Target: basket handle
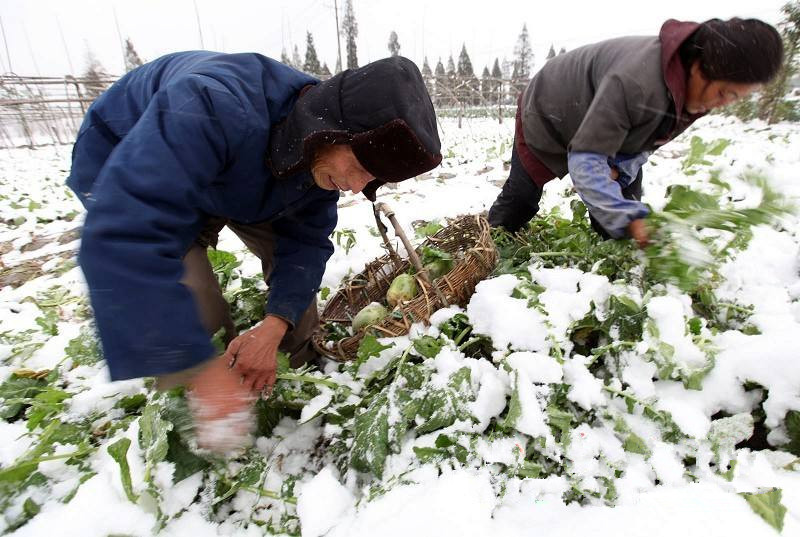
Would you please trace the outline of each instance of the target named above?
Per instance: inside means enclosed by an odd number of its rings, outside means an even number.
[[[372,207],[376,223],[384,244],[392,260],[398,267],[403,262],[392,245],[387,233],[388,229],[381,219],[379,210],[373,202]]]
[[[444,295],[438,287],[432,284],[427,269],[424,268],[415,250],[395,217],[394,211],[382,202],[376,204],[373,203],[373,210],[377,224],[385,244],[389,250],[391,256],[395,259],[399,259],[398,255],[391,245],[386,233],[387,229],[380,218],[380,213],[383,212],[392,224],[396,236],[400,239],[408,253],[409,259],[421,278],[428,286],[432,288],[445,308],[450,305]]]

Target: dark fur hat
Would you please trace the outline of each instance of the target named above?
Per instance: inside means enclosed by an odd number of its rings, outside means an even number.
[[[273,173],[281,178],[309,168],[316,150],[321,144],[348,143],[362,166],[377,178],[366,186],[363,192],[367,198],[374,201],[376,188],[387,182],[398,182],[418,175],[436,167],[442,159],[434,109],[420,72],[414,63],[403,57],[392,57],[374,62],[362,67],[345,71],[304,91],[285,120],[272,129],[268,157]]]

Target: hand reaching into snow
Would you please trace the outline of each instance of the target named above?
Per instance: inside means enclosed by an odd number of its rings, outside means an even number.
[[[223,355],[213,359],[189,380],[188,402],[193,415],[197,442],[200,447],[223,454],[244,446],[249,443],[252,430],[256,424],[251,409],[256,396],[249,387],[242,383],[240,374],[230,369],[227,358]]]
[[[254,391],[259,392],[272,386],[276,380],[278,347],[288,328],[288,323],[279,317],[268,316],[259,326],[248,331],[234,339],[229,345],[224,355],[237,373],[243,377],[244,384]]]

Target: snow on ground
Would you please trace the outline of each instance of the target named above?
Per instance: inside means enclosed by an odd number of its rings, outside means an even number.
[[[787,512],[783,535],[800,535],[800,473],[785,468],[794,459],[742,449],[732,481],[710,473],[690,482],[672,445],[655,440],[651,424],[631,418],[628,425],[655,446],[649,459],[622,451],[617,440],[589,427],[575,429],[569,455],[576,467],[597,464],[598,458],[627,460],[625,477],[619,480],[617,506],[565,504],[562,499],[570,484],[561,477],[510,479],[499,496],[489,471],[477,466],[442,471],[415,470],[413,478],[369,502],[361,501],[362,490],[329,467],[314,470],[294,489],[303,537],[377,535],[490,535],[703,536],[770,536],[776,533],[734,492],[752,492],[771,487],[781,488]],[[69,169],[69,147],[49,147],[5,151],[0,162],[0,202],[4,224],[0,231],[0,336],[0,358],[9,354],[14,346],[33,343],[24,366],[34,370],[51,368],[64,359],[63,349],[87,324],[85,285],[72,257],[77,246],[75,231],[82,219],[80,204],[63,184]],[[745,378],[771,388],[764,405],[768,426],[776,427],[789,409],[800,409],[800,302],[797,219],[788,218],[782,231],[759,226],[748,248],[722,268],[721,295],[754,306],[752,321],[761,331],[760,336],[731,331],[715,335],[716,364],[699,391],[688,390],[679,382],[654,380],[654,365],[629,356],[624,379],[640,397],[657,396],[659,409],[670,411],[681,429],[705,438],[714,412],[749,412],[753,396],[741,388]],[[507,357],[526,407],[520,420],[525,433],[549,435],[537,402],[539,383],[566,381],[572,385],[569,398],[587,409],[601,401],[601,387],[578,355],[560,365],[547,355],[552,341],[545,339],[545,324],[560,338],[570,323],[586,315],[591,301],[602,302],[612,287],[604,278],[571,269],[530,268],[535,279],[547,289],[540,297],[547,316],[509,295],[517,282],[509,275],[482,283],[467,310],[478,330],[516,351]],[[414,223],[488,211],[506,177],[514,122],[467,119],[460,130],[453,120],[443,119],[439,125],[445,159],[440,167],[413,180],[379,191],[379,200],[388,203],[411,236]],[[733,141],[715,162],[722,180],[732,183],[732,202],[756,204],[751,190],[736,177],[748,169],[765,171],[785,197],[800,200],[800,125],[743,124],[734,119],[711,116],[654,155],[644,169],[645,201],[660,209],[670,185],[706,183],[712,168],[705,167],[688,176],[682,166],[692,136]],[[69,504],[37,496],[41,511],[14,535],[147,535],[156,522],[152,508],[127,501],[113,461],[105,451],[91,456],[95,475],[82,484]],[[335,291],[341,281],[383,253],[370,205],[361,195],[342,195],[337,232],[352,232],[356,245],[347,249],[346,235],[340,235],[321,285]],[[260,535],[259,527],[211,517],[202,503],[199,480],[192,477],[178,484],[162,506],[178,516],[163,527],[166,535]],[[144,393],[143,381],[109,383],[103,364],[74,367],[67,374],[69,384],[80,391],[67,407],[72,416],[123,415],[113,404],[120,397]],[[306,425],[281,423],[273,439],[259,439],[256,446],[267,456],[281,456],[283,470],[269,471],[263,487],[278,491],[287,476],[302,469],[320,428],[313,421]],[[686,306],[678,294],[667,294],[648,303],[647,314],[689,367],[704,358],[684,333]],[[472,407],[480,428],[503,409],[511,381],[505,372],[472,363],[473,378],[480,378],[481,392]],[[56,336],[43,335],[39,308],[29,300],[58,284],[83,298],[62,307]],[[0,468],[5,468],[31,447],[22,422],[0,422]],[[543,212],[557,206],[569,214],[571,184],[567,178],[548,185],[541,205]],[[230,232],[224,230],[219,247],[245,259],[244,273],[257,273],[261,267]],[[505,461],[517,442],[507,439],[479,446],[486,464]],[[47,471],[71,483],[77,480],[59,460]],[[23,505],[8,506],[0,531],[23,511]],[[468,361],[460,356],[437,359],[437,366],[446,369]],[[132,464],[133,485],[140,488],[144,470]],[[410,454],[391,455],[389,463],[402,468]],[[254,499],[242,491],[235,501],[239,507]],[[137,427],[125,431],[135,452]],[[786,442],[777,426],[769,440]],[[0,366],[0,380],[7,378],[14,368]]]

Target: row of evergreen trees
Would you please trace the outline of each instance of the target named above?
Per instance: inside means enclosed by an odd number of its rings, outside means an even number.
[[[452,56],[448,57],[446,69],[440,58],[433,72],[425,56],[422,71],[430,88],[444,94],[438,100],[452,101],[457,93],[469,95],[468,102],[476,105],[482,96],[485,100],[493,100],[501,83],[489,79],[513,79],[523,85],[529,79],[534,58],[526,25],[524,24],[515,48],[513,61],[496,58],[492,70],[485,66],[482,75],[482,82],[477,81],[466,46],[462,45],[457,68]],[[311,32],[307,31],[305,56],[301,56],[298,46],[294,45],[290,53],[284,48],[281,54],[281,62],[292,67],[314,75],[326,77],[332,74],[328,64],[320,61]],[[359,67],[357,51],[358,26],[352,0],[345,0],[341,29],[341,34],[344,39],[346,69]],[[87,46],[86,69],[81,77],[89,81],[85,87],[91,97],[96,97],[105,87],[100,81],[110,76]],[[143,63],[133,45],[129,37],[125,42],[125,68],[127,72]],[[397,32],[391,31],[387,45],[390,56],[400,55],[401,46]],[[334,73],[340,72],[343,68],[338,53]],[[557,55],[552,44],[547,59]],[[566,52],[562,47],[560,54]]]
[[[472,105],[496,103],[508,104],[512,96],[522,91],[530,78],[534,58],[526,25],[524,25],[515,45],[513,61],[496,58],[491,69],[485,66],[479,80],[475,73],[466,47],[463,43],[457,65],[451,54],[445,67],[440,57],[432,71],[426,55],[423,62],[422,72],[429,90],[437,105]],[[774,81],[753,98],[739,102],[727,111],[747,120],[757,118],[772,123],[783,120],[800,121],[800,95],[786,97],[793,81],[800,79],[800,0],[791,0],[782,7],[783,20],[778,26],[784,40],[785,59],[783,67]],[[320,68],[311,33],[307,33],[306,59],[302,61],[295,45],[292,59],[283,51],[282,62],[313,74],[329,75],[330,71],[324,63]],[[356,39],[358,30],[351,0],[346,0],[342,31],[346,46],[347,69],[358,67]],[[387,47],[392,56],[399,55],[401,48],[397,32],[391,31]],[[545,60],[567,52],[563,47],[557,54],[552,44]],[[341,65],[337,61],[336,72],[341,71]]]
[[[448,59],[446,68],[440,57],[432,72],[427,57],[424,58],[422,72],[437,105],[447,105],[464,104],[471,105],[500,103],[505,104],[524,88],[531,76],[531,71],[534,59],[527,26],[524,24],[515,47],[513,60],[495,58],[492,68],[484,66],[480,79],[476,75],[464,43],[456,63],[451,55]],[[555,48],[551,45],[546,61],[556,56]],[[565,53],[566,49],[562,48],[559,54]]]
[[[482,78],[529,79],[534,58],[527,26],[524,24],[515,46],[513,62],[504,58],[501,65],[499,58],[495,58],[495,64],[491,71],[488,66],[484,67]],[[321,64],[315,47],[313,35],[307,31],[305,57],[301,56],[298,46],[294,45],[290,55],[284,47],[281,54],[281,62],[308,73],[318,75],[330,75],[331,72],[326,62]],[[441,76],[467,78],[475,76],[470,58],[463,44],[457,66],[451,54],[446,69],[440,57],[435,72],[431,70],[426,56],[423,63],[422,74],[428,77]],[[349,18],[345,16],[343,30],[346,43],[347,69],[358,67],[357,48],[355,41],[357,30],[354,19],[351,25],[346,24]],[[395,31],[390,31],[387,48],[391,56],[399,56],[401,48],[398,35]],[[555,48],[552,44],[546,59],[548,60],[556,56]],[[341,66],[338,61],[334,72],[341,72]],[[562,47],[559,54],[565,53],[566,49]],[[352,6],[350,0],[346,4]]]
[[[320,65],[312,34],[307,31],[306,38],[306,46],[305,59],[301,58],[297,45],[294,45],[290,56],[284,47],[281,54],[281,62],[285,64],[314,75],[328,76],[332,73],[325,62]],[[355,16],[352,0],[345,0],[344,13],[340,32],[345,41],[345,51],[346,69],[358,68],[357,46],[356,41],[358,35],[358,26]],[[393,56],[399,54],[400,45],[397,41],[397,34],[393,31],[390,37],[389,49]],[[342,72],[343,67],[338,53],[334,73]],[[394,46],[392,42],[392,35],[394,39]]]
[[[527,26],[523,25],[515,46],[513,60],[495,58],[492,68],[484,66],[480,79],[476,76],[466,45],[462,44],[457,64],[451,53],[445,65],[440,56],[433,71],[426,55],[421,70],[429,91],[438,105],[466,104],[471,105],[505,103],[509,95],[518,94],[530,78],[534,57]],[[331,72],[326,63],[321,64],[314,43],[313,35],[307,31],[305,58],[301,57],[298,47],[294,46],[291,55],[284,49],[281,55],[281,62],[314,75],[330,76]],[[357,26],[352,10],[352,2],[347,0],[342,27],[346,45],[347,68],[358,67],[356,42]],[[399,55],[401,50],[398,34],[391,30],[386,48],[392,57]],[[547,60],[556,56],[555,48],[551,45]],[[342,68],[337,61],[336,73]],[[511,80],[510,86],[502,80]],[[562,48],[559,54],[565,53],[566,49]]]
[[[331,72],[328,66],[324,61],[321,65],[318,57],[314,43],[313,35],[309,32],[306,33],[306,46],[305,59],[301,58],[297,45],[294,46],[291,57],[287,53],[285,49],[282,50],[281,57],[281,62],[294,68],[315,75],[330,76]],[[340,65],[337,65],[337,72],[341,71]]]
[[[492,68],[484,66],[480,79],[476,75],[469,55],[463,43],[457,64],[451,53],[445,65],[440,57],[432,70],[426,55],[421,70],[429,90],[437,105],[473,105],[498,103],[509,104],[510,97],[522,91],[530,78],[534,58],[527,26],[523,25],[515,46],[512,60],[495,58]],[[783,20],[778,26],[784,39],[785,55],[784,66],[775,81],[756,97],[736,104],[728,111],[744,119],[760,118],[771,123],[782,120],[800,120],[799,101],[785,98],[790,84],[800,71],[800,0],[792,0],[782,7]],[[326,62],[320,62],[311,32],[306,32],[306,54],[302,58],[296,44],[290,56],[284,48],[281,55],[281,62],[305,72],[324,77],[332,75]],[[352,0],[345,0],[341,30],[345,45],[345,69],[358,68],[357,45],[358,27],[355,17]],[[104,79],[108,79],[109,75],[87,46],[86,69],[82,76],[88,97],[97,97],[105,88]],[[125,70],[129,71],[143,63],[130,38],[126,38],[124,46]],[[398,34],[392,30],[386,46],[391,56],[398,56],[401,50]],[[567,51],[562,47],[558,53],[551,44],[546,61]],[[334,73],[342,70],[341,60],[337,58]]]

